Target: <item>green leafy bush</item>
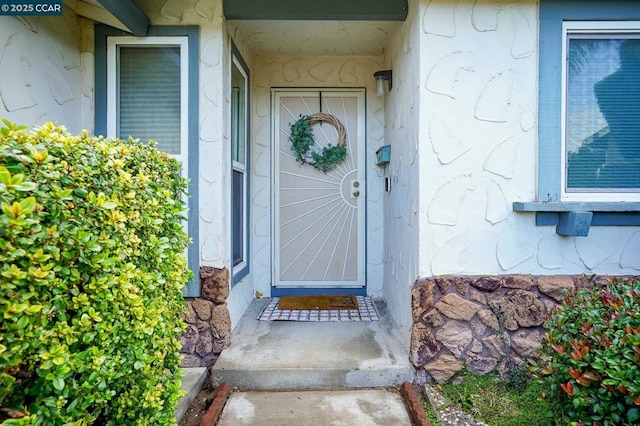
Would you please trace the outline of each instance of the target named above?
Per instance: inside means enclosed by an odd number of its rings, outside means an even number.
[[[552,313],[551,319],[544,325],[548,331],[543,342],[543,360],[540,364],[537,372],[550,391],[547,397],[563,401],[566,413],[565,418],[555,419],[564,424],[569,422],[600,425],[639,424],[640,418],[640,281],[631,282],[617,281],[603,287],[594,286],[580,290],[566,298],[565,304]]]
[[[132,140],[124,141],[68,134],[64,128],[49,123],[31,133],[3,119],[6,127],[0,128],[0,420],[3,425],[30,424],[171,424],[180,393],[179,336],[184,327],[182,317],[184,306],[181,290],[190,276],[183,253],[189,240],[183,229],[185,180],[181,178],[178,162],[155,148]]]

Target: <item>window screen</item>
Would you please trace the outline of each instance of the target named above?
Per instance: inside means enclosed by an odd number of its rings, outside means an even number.
[[[565,146],[567,162],[566,192],[608,192],[640,190],[640,35],[571,34],[568,39],[567,51],[566,136]]]
[[[117,121],[118,137],[127,139],[130,135],[145,142],[152,139],[158,142],[158,149],[174,155],[180,155],[181,138],[180,69],[180,48],[160,46],[149,47],[119,46],[118,96]]]

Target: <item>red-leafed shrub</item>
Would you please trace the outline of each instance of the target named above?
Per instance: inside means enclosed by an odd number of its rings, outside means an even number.
[[[550,398],[562,401],[566,409],[563,418],[554,420],[563,423],[609,425],[630,425],[640,423],[640,281],[625,282],[620,280],[604,286],[594,286],[580,290],[568,296],[562,306],[554,312],[545,326],[548,331],[542,346],[543,356],[537,371],[543,382],[548,385]]]

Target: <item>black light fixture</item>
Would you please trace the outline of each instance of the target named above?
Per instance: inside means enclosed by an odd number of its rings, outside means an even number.
[[[373,75],[376,80],[376,92],[377,96],[384,96],[384,80],[388,81],[388,87],[390,92],[392,88],[392,70],[382,70],[374,73]]]

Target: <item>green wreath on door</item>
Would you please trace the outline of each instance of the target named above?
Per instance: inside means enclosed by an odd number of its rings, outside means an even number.
[[[295,154],[296,160],[300,165],[307,164],[325,173],[335,169],[337,165],[343,162],[347,158],[346,141],[346,135],[343,124],[334,116],[324,113],[316,113],[311,115],[301,115],[300,119],[291,125],[289,140],[291,143],[291,149]],[[327,123],[333,125],[338,134],[338,140],[336,145],[329,144],[320,151],[310,150],[315,143],[312,126],[319,123]]]

